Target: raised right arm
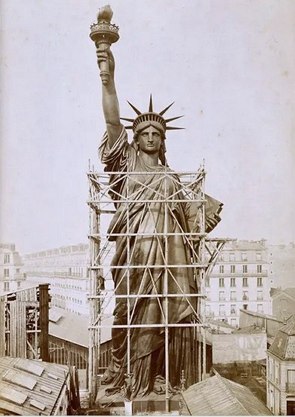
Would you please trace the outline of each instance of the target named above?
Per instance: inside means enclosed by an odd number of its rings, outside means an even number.
[[[99,67],[100,67],[101,62],[108,60],[109,64],[109,71],[110,73],[108,83],[104,84],[102,82],[102,103],[105,120],[106,124],[106,128],[108,135],[108,139],[109,147],[112,147],[119,136],[122,130],[122,125],[120,121],[120,117],[119,104],[115,86],[114,75],[115,64],[113,55],[110,49],[102,51],[97,47],[97,59]]]

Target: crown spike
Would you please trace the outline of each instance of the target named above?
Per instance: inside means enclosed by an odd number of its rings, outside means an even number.
[[[169,119],[165,119],[165,122],[168,123],[170,122],[178,119],[184,117],[183,115],[175,117]]]
[[[133,123],[134,121],[134,119],[128,118],[120,117],[121,120],[127,121]]]
[[[183,130],[186,128],[178,127],[167,126],[166,129],[167,130]]]
[[[140,111],[133,105],[128,101],[127,100],[128,103],[131,107],[137,114],[138,115],[139,115],[143,112]]]
[[[153,112],[153,107],[152,94],[150,94],[149,110],[149,112]]]
[[[162,115],[161,116],[175,103],[173,102],[158,114]]]

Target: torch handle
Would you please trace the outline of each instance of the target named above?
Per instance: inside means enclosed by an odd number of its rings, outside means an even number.
[[[106,61],[102,61],[100,64],[100,75],[103,85],[107,85],[109,81],[110,72],[109,71],[109,62],[107,59]],[[97,42],[99,50],[103,51],[107,50],[110,46],[110,43],[103,41]]]

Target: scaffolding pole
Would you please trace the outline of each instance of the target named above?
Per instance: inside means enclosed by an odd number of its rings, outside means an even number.
[[[159,172],[123,172],[117,181],[126,181],[127,187],[127,193],[122,194],[114,190],[114,181],[110,186],[109,181],[109,175],[118,175],[118,172],[108,172],[98,173],[93,170],[88,172],[89,188],[89,196],[88,200],[89,210],[90,265],[89,270],[90,287],[89,300],[90,311],[89,332],[89,373],[88,377],[90,397],[94,402],[97,392],[97,378],[99,357],[100,335],[101,329],[105,328],[104,316],[111,314],[107,309],[113,303],[115,298],[126,298],[127,306],[127,323],[111,327],[125,329],[127,333],[127,371],[126,380],[130,381],[132,376],[131,357],[131,330],[138,328],[163,328],[164,332],[165,372],[165,406],[166,412],[170,412],[169,373],[169,335],[170,329],[183,327],[195,329],[196,339],[195,347],[197,368],[197,380],[200,381],[206,377],[206,350],[205,283],[205,279],[211,272],[219,252],[227,239],[208,238],[206,231],[206,219],[205,206],[206,202],[205,187],[205,174],[204,165],[196,172],[172,172],[167,170]],[[138,202],[145,205],[148,211],[151,204],[160,203],[164,205],[164,230],[160,232],[156,230],[136,233],[130,229],[130,205]],[[130,242],[139,236],[158,239],[163,241],[162,265],[131,265],[132,257]],[[130,289],[130,275],[135,268],[144,270],[158,268],[162,268],[164,272],[163,289],[162,294],[133,294]],[[156,298],[160,306],[163,302],[162,318],[161,323],[132,323],[132,305],[142,298]],[[195,222],[191,231],[183,230],[178,224],[179,232],[173,233],[169,230],[168,222],[172,217],[174,222],[179,222],[171,209],[176,204],[185,204],[189,202],[197,206]],[[177,286],[177,281],[172,272],[174,268],[191,269],[199,292],[193,294],[182,291],[180,287],[177,292],[169,293],[168,279],[172,280]],[[175,297],[184,299],[192,309],[194,316],[194,323],[169,323],[169,303]],[[180,236],[191,251],[191,261],[187,264],[169,264],[169,240],[170,236]],[[111,247],[106,238],[113,241],[123,236],[127,238],[127,265],[111,265],[110,258]],[[114,204],[126,206],[126,233],[122,234],[114,229],[112,232],[105,230],[114,212]],[[111,281],[111,270],[119,269],[123,271],[123,279],[126,279],[126,294],[116,295],[116,288],[106,288]],[[155,192],[152,199],[145,198],[138,200],[129,190],[129,183],[139,185]],[[155,183],[140,181],[139,178],[155,174],[163,174],[164,186],[164,193],[156,191]],[[168,185],[172,177],[178,184],[179,191],[171,192]],[[192,305],[192,299],[197,301],[196,311]]]

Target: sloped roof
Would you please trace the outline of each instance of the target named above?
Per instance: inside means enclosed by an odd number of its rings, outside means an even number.
[[[283,360],[295,360],[295,314],[287,320],[287,324],[280,328],[277,333],[272,344],[268,350],[271,353]]]
[[[191,415],[208,416],[227,416],[231,415],[235,416],[250,415],[273,415],[260,400],[256,398],[252,392],[246,387],[220,376],[218,373],[216,375],[196,384],[193,385],[182,393],[184,400]]]
[[[0,414],[4,409],[8,414],[27,415],[50,415],[54,414],[54,410],[62,388],[69,373],[69,369],[67,366],[34,360],[20,358],[0,357]]]
[[[60,339],[65,340],[83,347],[88,347],[89,341],[89,335],[88,331],[89,323],[89,317],[87,316],[78,315],[56,307],[52,307],[49,311],[49,334]],[[102,324],[106,326],[101,329],[101,344],[111,339],[111,327],[113,320],[112,316],[106,320]]]
[[[258,334],[265,333],[265,329],[262,329],[261,327],[254,324],[252,325],[241,328],[235,329],[234,334],[238,333],[245,334],[252,334],[256,333]]]
[[[288,287],[290,288],[280,289],[276,290],[278,291],[273,291],[272,295],[271,293],[272,298],[275,298],[281,295],[282,294],[286,295],[291,298],[295,300],[295,287]]]

